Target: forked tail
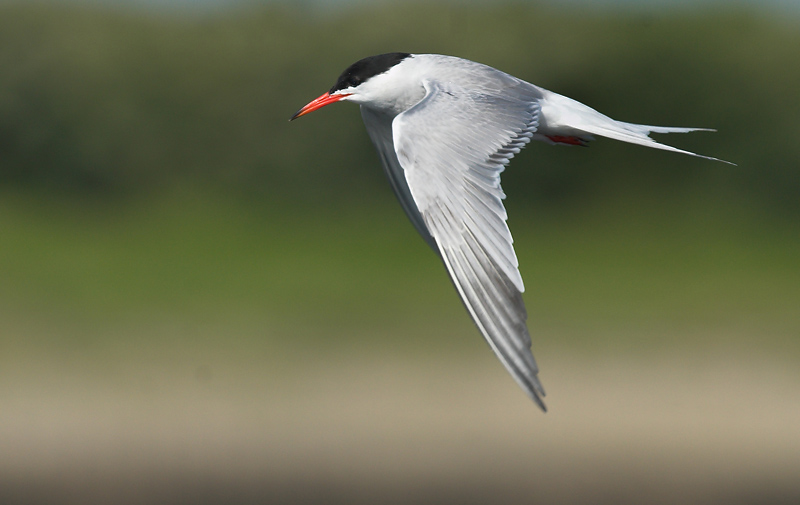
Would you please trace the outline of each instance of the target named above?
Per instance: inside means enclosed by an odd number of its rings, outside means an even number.
[[[660,143],[650,137],[649,133],[684,133],[696,131],[716,131],[706,128],[662,127],[628,123],[614,120],[579,102],[558,94],[543,90],[539,138],[550,142],[577,145],[583,145],[591,139],[593,134],[625,142],[689,155],[733,165],[735,164],[724,160],[695,153]]]

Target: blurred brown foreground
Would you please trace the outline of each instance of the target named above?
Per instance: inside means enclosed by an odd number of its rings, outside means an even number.
[[[542,415],[525,397],[489,352],[456,357],[369,352],[325,352],[305,357],[283,349],[270,359],[258,352],[247,355],[227,348],[131,347],[104,350],[106,359],[71,357],[32,348],[17,348],[2,365],[0,401],[0,504],[287,503],[635,503],[800,504],[800,371],[790,358],[679,349],[670,354],[580,356],[546,349],[538,353],[551,412]]]

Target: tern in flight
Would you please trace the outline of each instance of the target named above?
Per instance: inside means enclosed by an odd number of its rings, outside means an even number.
[[[650,133],[682,133],[709,129],[649,126],[616,121],[585,105],[485,65],[457,57],[429,54],[390,53],[364,58],[345,69],[331,89],[296,112],[292,120],[334,102],[347,101],[360,105],[362,118],[398,200],[418,232],[439,255],[468,312],[497,357],[536,404],[546,412],[542,397],[546,394],[538,378],[538,368],[531,351],[531,341],[526,323],[527,315],[522,296],[524,288],[504,210],[500,176],[506,165],[531,139],[555,144],[586,145],[596,135],[631,143],[721,161],[659,143],[649,137]]]

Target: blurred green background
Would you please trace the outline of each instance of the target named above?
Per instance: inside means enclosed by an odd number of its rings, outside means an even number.
[[[472,470],[448,472],[450,461],[437,462],[444,486],[386,466],[394,481],[374,469],[368,442],[348,457],[333,445],[313,444],[330,412],[292,403],[291,393],[308,381],[334,384],[327,399],[362,415],[340,418],[340,435],[355,437],[364,422],[390,453],[404,438],[441,440],[443,427],[431,423],[455,393],[419,406],[403,388],[420,363],[438,363],[425,388],[460,382],[472,373],[498,380],[497,389],[462,390],[465,417],[488,408],[489,397],[508,393],[506,408],[534,445],[570,393],[558,390],[558,370],[576,359],[601,375],[609,358],[628,372],[606,379],[622,389],[667,355],[672,365],[650,378],[662,386],[682,369],[705,370],[708,358],[725,370],[740,369],[719,393],[784,387],[788,394],[757,409],[774,422],[775,453],[749,452],[730,441],[747,439],[734,425],[718,443],[736,457],[766,463],[773,480],[759,477],[740,501],[722,491],[740,475],[713,470],[728,458],[723,451],[703,463],[708,474],[730,478],[702,482],[654,470],[637,486],[591,473],[606,465],[583,461],[587,497],[603,488],[599,501],[636,502],[669,484],[697,501],[794,503],[800,492],[770,471],[798,469],[800,319],[800,14],[742,6],[669,9],[592,8],[544,3],[382,3],[322,7],[314,3],[243,5],[207,10],[158,10],[87,3],[0,3],[0,398],[6,406],[0,414],[0,481],[8,499],[48,502],[103,503],[121,489],[137,488],[127,502],[215,502],[218,495],[243,503],[309,501],[371,502],[391,495],[399,502],[484,502],[482,492],[463,491]],[[736,167],[599,139],[588,150],[533,144],[516,158],[502,180],[525,283],[530,329],[553,411],[544,422],[498,366],[468,319],[440,263],[416,235],[390,191],[355,106],[330,107],[290,124],[291,113],[330,87],[344,67],[365,56],[391,51],[443,53],[480,61],[589,105],[619,120],[656,125],[710,127],[719,131],[658,138],[671,145],[738,163]],[[369,422],[373,397],[346,390],[384,371],[382,359],[399,370],[380,391],[388,398],[403,401]],[[492,454],[506,464],[533,465],[520,453],[492,452],[490,425],[455,430],[485,442],[466,459]],[[596,441],[592,420],[605,399],[596,397],[559,426]],[[277,457],[270,443],[238,446],[219,432],[259,433],[262,429],[289,443]],[[253,452],[252,481],[220,471],[246,446]],[[497,478],[473,487],[526,495],[527,476]],[[149,469],[165,466],[189,494],[171,494],[172,479],[147,487]],[[658,452],[647,446],[619,454],[594,447],[598,460],[621,458],[629,463]],[[542,498],[545,503],[587,501],[553,486]],[[317,471],[280,473],[268,465],[278,457]],[[725,406],[703,417],[711,426],[737,419]],[[551,482],[568,482],[574,461],[560,460]],[[375,428],[388,419],[403,419],[404,432]],[[657,409],[642,417],[643,430],[666,415]],[[164,445],[168,432],[185,435],[184,446]],[[736,409],[767,399],[731,397]],[[155,449],[119,453],[120,442]],[[225,422],[189,428],[225,412]],[[227,404],[229,392],[243,389],[241,403]],[[673,453],[675,461],[694,460],[689,449]],[[554,437],[550,456],[569,453]],[[364,463],[341,471],[338,458]],[[264,421],[243,428],[239,414]],[[308,415],[323,424],[295,428]],[[210,475],[216,485],[195,483],[196,475]],[[755,421],[748,428],[762,434],[771,428]],[[190,456],[209,463],[201,468],[186,464]],[[607,439],[630,442],[624,429]],[[92,442],[65,446],[62,438]],[[366,480],[371,492],[353,492]],[[609,414],[611,426],[626,414]],[[129,412],[140,416],[131,431]]]

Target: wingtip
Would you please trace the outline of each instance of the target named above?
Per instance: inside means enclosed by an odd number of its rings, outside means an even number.
[[[534,391],[529,395],[536,405],[541,409],[543,413],[547,413],[548,411],[547,407],[541,397],[538,393]],[[542,395],[543,397],[543,392]]]
[[[538,378],[534,378],[534,388],[528,391],[529,395],[540,409],[546,414],[548,410],[542,398],[542,397],[546,396],[546,393],[540,382],[539,383]]]
[[[548,410],[542,398],[547,395],[541,383],[535,374],[528,377],[527,380],[518,381],[525,392],[545,414]]]

